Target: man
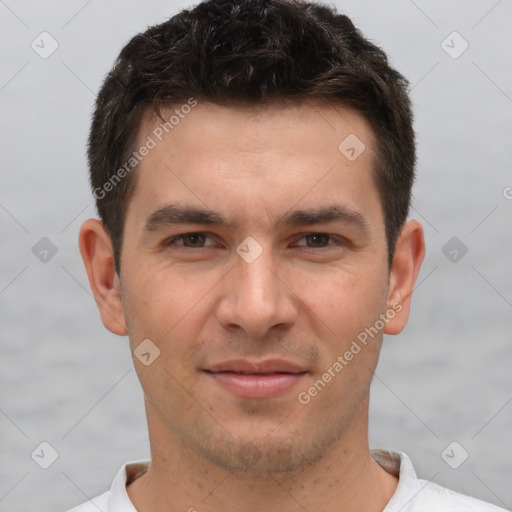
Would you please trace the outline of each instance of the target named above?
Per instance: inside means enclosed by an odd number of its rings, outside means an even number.
[[[101,220],[87,220],[80,231],[80,249],[104,326],[118,335],[129,335],[134,364],[144,392],[152,460],[123,465],[107,493],[72,510],[76,512],[247,511],[489,511],[501,509],[417,478],[407,454],[368,449],[369,390],[384,334],[398,334],[407,323],[413,287],[425,253],[422,227],[416,220],[407,221],[415,163],[414,135],[406,80],[388,65],[385,54],[356,31],[350,20],[325,6],[293,0],[210,0],[134,37],[123,50],[99,92],[89,140],[91,182]]]

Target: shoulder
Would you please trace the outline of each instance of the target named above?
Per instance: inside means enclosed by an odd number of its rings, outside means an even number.
[[[68,510],[67,512],[108,512],[108,502],[110,494],[112,494],[108,491],[95,498],[73,508]]]
[[[399,479],[395,492],[383,512],[465,512],[506,512],[505,509],[449,489],[433,482],[418,478],[415,471],[411,459],[403,452],[395,452],[384,450],[372,449],[370,455],[385,469]]]
[[[126,488],[127,484],[137,478],[146,471],[149,466],[150,461],[147,460],[143,461],[134,461],[124,464],[120,469],[115,477],[109,490],[98,496],[67,511],[68,512],[137,512],[128,495]]]
[[[414,500],[416,508],[410,509],[415,511],[430,510],[442,510],[447,512],[464,510],[466,512],[504,512],[504,509],[478,499],[454,491],[434,483],[419,479],[417,483],[418,490],[423,489],[418,494]]]
[[[499,507],[470,496],[459,493],[435,483],[419,479],[417,483],[418,490],[423,489],[417,496],[415,505],[419,506],[418,511],[425,510],[442,510],[448,512],[459,512],[463,510],[466,512],[505,512],[505,509]],[[416,508],[411,509],[416,511]]]

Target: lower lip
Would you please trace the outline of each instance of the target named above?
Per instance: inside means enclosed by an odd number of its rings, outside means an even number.
[[[246,398],[268,398],[277,396],[291,389],[302,379],[306,372],[298,373],[248,374],[241,374],[229,372],[217,372],[219,373],[205,372],[211,377],[220,385],[238,396]]]

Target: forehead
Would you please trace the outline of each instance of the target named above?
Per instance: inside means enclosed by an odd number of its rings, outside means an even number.
[[[371,126],[363,116],[354,109],[340,103],[329,103],[325,101],[304,101],[297,103],[272,103],[250,106],[226,106],[190,99],[161,110],[161,118],[151,109],[147,109],[142,117],[138,134],[138,143],[143,144],[146,137],[151,136],[158,145],[165,144],[174,145],[177,150],[181,145],[189,149],[201,149],[200,153],[188,152],[190,156],[198,156],[212,148],[246,152],[269,152],[279,147],[281,152],[290,152],[294,154],[321,154],[327,158],[341,155],[339,145],[348,137],[359,145],[363,142],[366,146],[365,157],[370,157],[374,143],[374,136]]]
[[[138,135],[137,148],[146,145],[153,147],[138,164],[135,191],[129,204],[135,201],[139,214],[169,203],[186,203],[220,210],[250,213],[250,209],[263,208],[275,217],[300,202],[303,207],[316,207],[329,197],[329,202],[340,200],[346,207],[355,211],[377,199],[372,177],[374,137],[369,123],[354,110],[342,105],[309,102],[291,105],[278,104],[255,107],[227,107],[201,101],[189,108],[186,102],[161,110],[163,120],[148,111],[143,118]]]

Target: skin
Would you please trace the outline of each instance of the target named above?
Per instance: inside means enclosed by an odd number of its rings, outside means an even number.
[[[80,249],[104,326],[115,334],[129,336],[132,351],[145,339],[151,339],[161,354],[147,367],[134,356],[134,364],[144,392],[152,459],[148,472],[127,487],[128,494],[139,512],[197,509],[211,511],[340,511],[381,511],[394,493],[398,480],[370,458],[368,439],[369,388],[382,343],[382,334],[396,334],[403,330],[409,315],[411,295],[425,252],[423,230],[418,221],[406,221],[398,240],[392,265],[388,266],[383,211],[371,174],[374,142],[372,130],[363,117],[344,106],[310,103],[235,109],[201,102],[139,163],[137,183],[127,211],[120,275],[115,274],[111,242],[99,220],[87,219],[80,231]],[[242,398],[221,387],[202,370],[209,365],[238,358],[259,361],[276,357],[294,362],[308,371],[292,389],[272,398]],[[202,224],[164,225],[150,232],[143,231],[147,219],[156,209],[171,203],[206,208],[238,221],[230,228]],[[299,403],[297,393],[308,390],[349,348],[358,335],[394,306],[402,307],[376,336],[307,404]],[[286,214],[297,209],[317,209],[333,203],[359,213],[368,227],[341,221],[305,225],[272,227]],[[367,147],[358,158],[351,162],[337,148],[349,134],[355,134]],[[260,257],[248,264],[235,250],[247,236],[254,238],[262,249]],[[161,121],[148,114],[140,125],[140,145]],[[188,233],[204,233],[206,238],[184,238],[165,244],[172,237]],[[316,232],[333,236],[309,237]]]

